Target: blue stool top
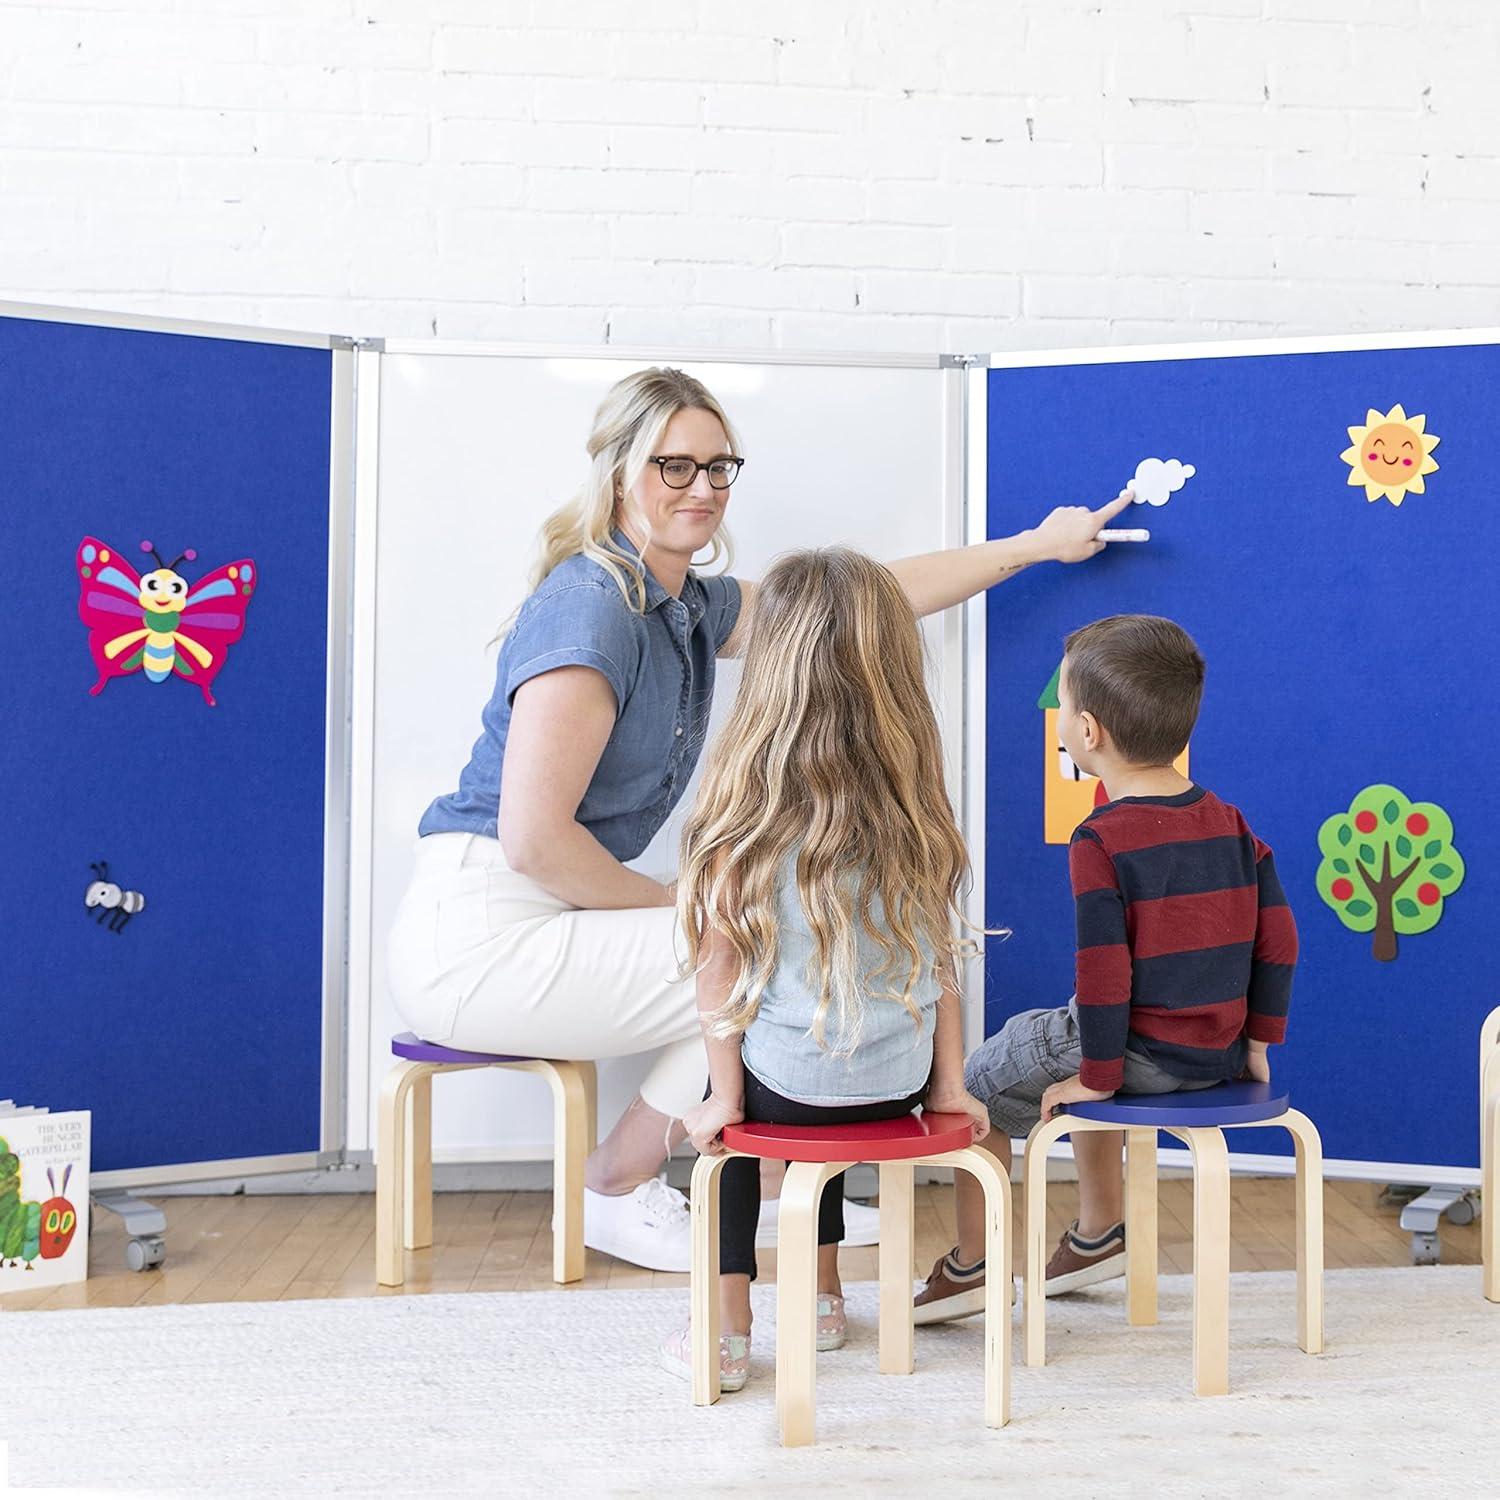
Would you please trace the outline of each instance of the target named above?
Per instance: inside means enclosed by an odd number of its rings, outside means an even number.
[[[423,1041],[410,1031],[396,1035],[392,1040],[391,1051],[395,1055],[409,1060],[443,1064],[494,1064],[534,1060],[526,1057],[465,1051]]]
[[[1136,1127],[1173,1128],[1211,1127],[1273,1120],[1289,1108],[1289,1093],[1273,1084],[1254,1082],[1229,1082],[1203,1089],[1160,1094],[1116,1095],[1105,1101],[1076,1103],[1066,1106],[1066,1113],[1087,1120]]]

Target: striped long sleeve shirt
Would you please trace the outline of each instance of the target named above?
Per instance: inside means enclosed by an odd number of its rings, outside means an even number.
[[[1126,1044],[1177,1077],[1187,1080],[1235,1078],[1244,1066],[1245,1038],[1274,1043],[1284,1040],[1297,948],[1297,932],[1268,847],[1253,834],[1239,810],[1195,786],[1175,797],[1128,797],[1101,806],[1074,831],[1069,858],[1077,921],[1076,992],[1082,1053],[1081,1082],[1090,1089],[1113,1090],[1121,1085]]]

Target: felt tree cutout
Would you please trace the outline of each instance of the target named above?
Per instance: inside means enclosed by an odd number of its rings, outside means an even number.
[[[1453,844],[1453,824],[1444,810],[1433,803],[1412,803],[1395,787],[1378,783],[1356,794],[1347,812],[1329,817],[1319,830],[1319,845],[1323,858],[1316,875],[1317,891],[1349,930],[1374,933],[1372,952],[1377,961],[1394,961],[1398,952],[1397,936],[1428,932],[1442,917],[1444,898],[1456,891],[1464,879],[1464,864]]]

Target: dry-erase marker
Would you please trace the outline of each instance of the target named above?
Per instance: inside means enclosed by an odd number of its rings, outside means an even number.
[[[1119,529],[1111,529],[1107,528],[1099,531],[1096,535],[1097,540],[1108,543],[1115,542],[1145,542],[1150,540],[1151,532],[1147,529],[1141,528]]]

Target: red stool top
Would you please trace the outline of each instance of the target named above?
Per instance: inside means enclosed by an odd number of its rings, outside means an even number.
[[[900,1160],[942,1154],[972,1145],[972,1123],[969,1115],[953,1113],[916,1113],[890,1120],[821,1126],[796,1126],[749,1122],[724,1127],[722,1138],[726,1147],[749,1155],[787,1161],[822,1162],[872,1162]]]

